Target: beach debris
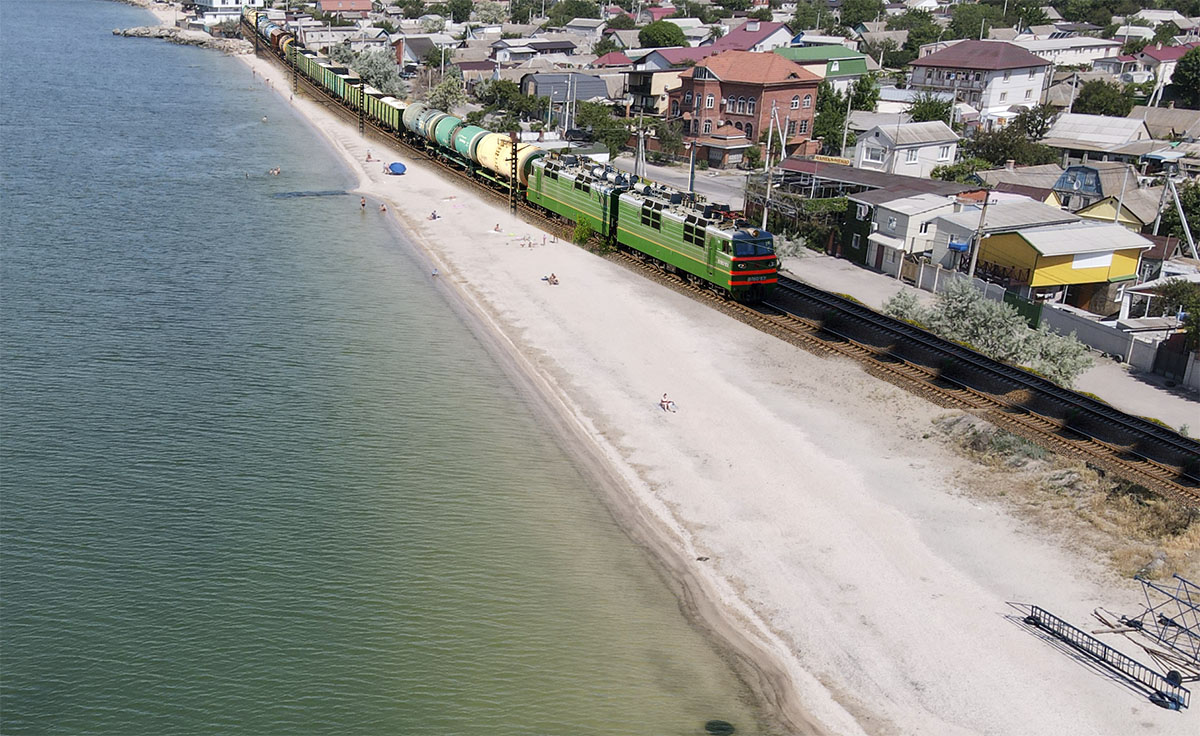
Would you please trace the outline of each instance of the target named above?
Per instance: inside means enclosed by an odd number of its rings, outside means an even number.
[[[728,736],[736,731],[735,727],[727,721],[716,719],[705,722],[705,732],[714,736]]]

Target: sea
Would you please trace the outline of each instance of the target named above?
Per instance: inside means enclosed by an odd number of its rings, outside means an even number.
[[[102,0],[5,0],[0,5],[0,621],[0,732],[7,734],[220,734],[703,735],[710,721],[725,721],[744,734],[764,733],[760,711],[726,658],[687,618],[650,556],[623,533],[571,457],[438,285],[404,236],[374,210],[360,211],[351,176],[283,99],[233,57],[154,40],[115,37],[111,29],[154,23],[145,10]]]

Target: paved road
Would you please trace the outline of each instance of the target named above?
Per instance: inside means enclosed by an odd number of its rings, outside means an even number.
[[[736,170],[709,171],[696,170],[696,191],[710,201],[729,205],[734,209],[739,209],[743,206],[745,185],[747,176],[746,171]],[[669,167],[646,164],[646,175],[649,179],[687,191],[689,176],[688,166],[684,164]],[[623,154],[611,164],[624,171],[632,172],[634,167],[633,155]]]

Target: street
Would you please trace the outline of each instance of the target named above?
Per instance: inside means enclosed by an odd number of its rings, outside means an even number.
[[[697,169],[695,183],[696,191],[712,203],[728,204],[733,210],[742,209],[747,172],[737,169],[720,170],[710,169],[705,171]],[[686,163],[668,167],[646,163],[646,177],[651,180],[671,186],[684,191],[688,190],[689,170]],[[634,156],[623,153],[617,159],[610,161],[613,166],[623,171],[632,173],[634,168]]]

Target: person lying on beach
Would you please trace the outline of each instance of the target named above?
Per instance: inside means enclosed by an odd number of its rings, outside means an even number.
[[[497,232],[501,232],[501,228],[499,223],[497,223],[492,231]]]
[[[431,220],[435,220],[439,219],[439,215],[437,213],[435,209],[431,214],[429,218]]]
[[[675,402],[674,402],[668,398],[667,394],[664,393],[660,402],[660,407],[665,411],[669,411],[674,412],[676,411]]]
[[[551,273],[548,279],[549,285],[558,285],[559,283],[557,276],[553,273]]]
[[[386,205],[382,202],[380,205],[380,212],[382,213],[386,213],[387,211]]]

